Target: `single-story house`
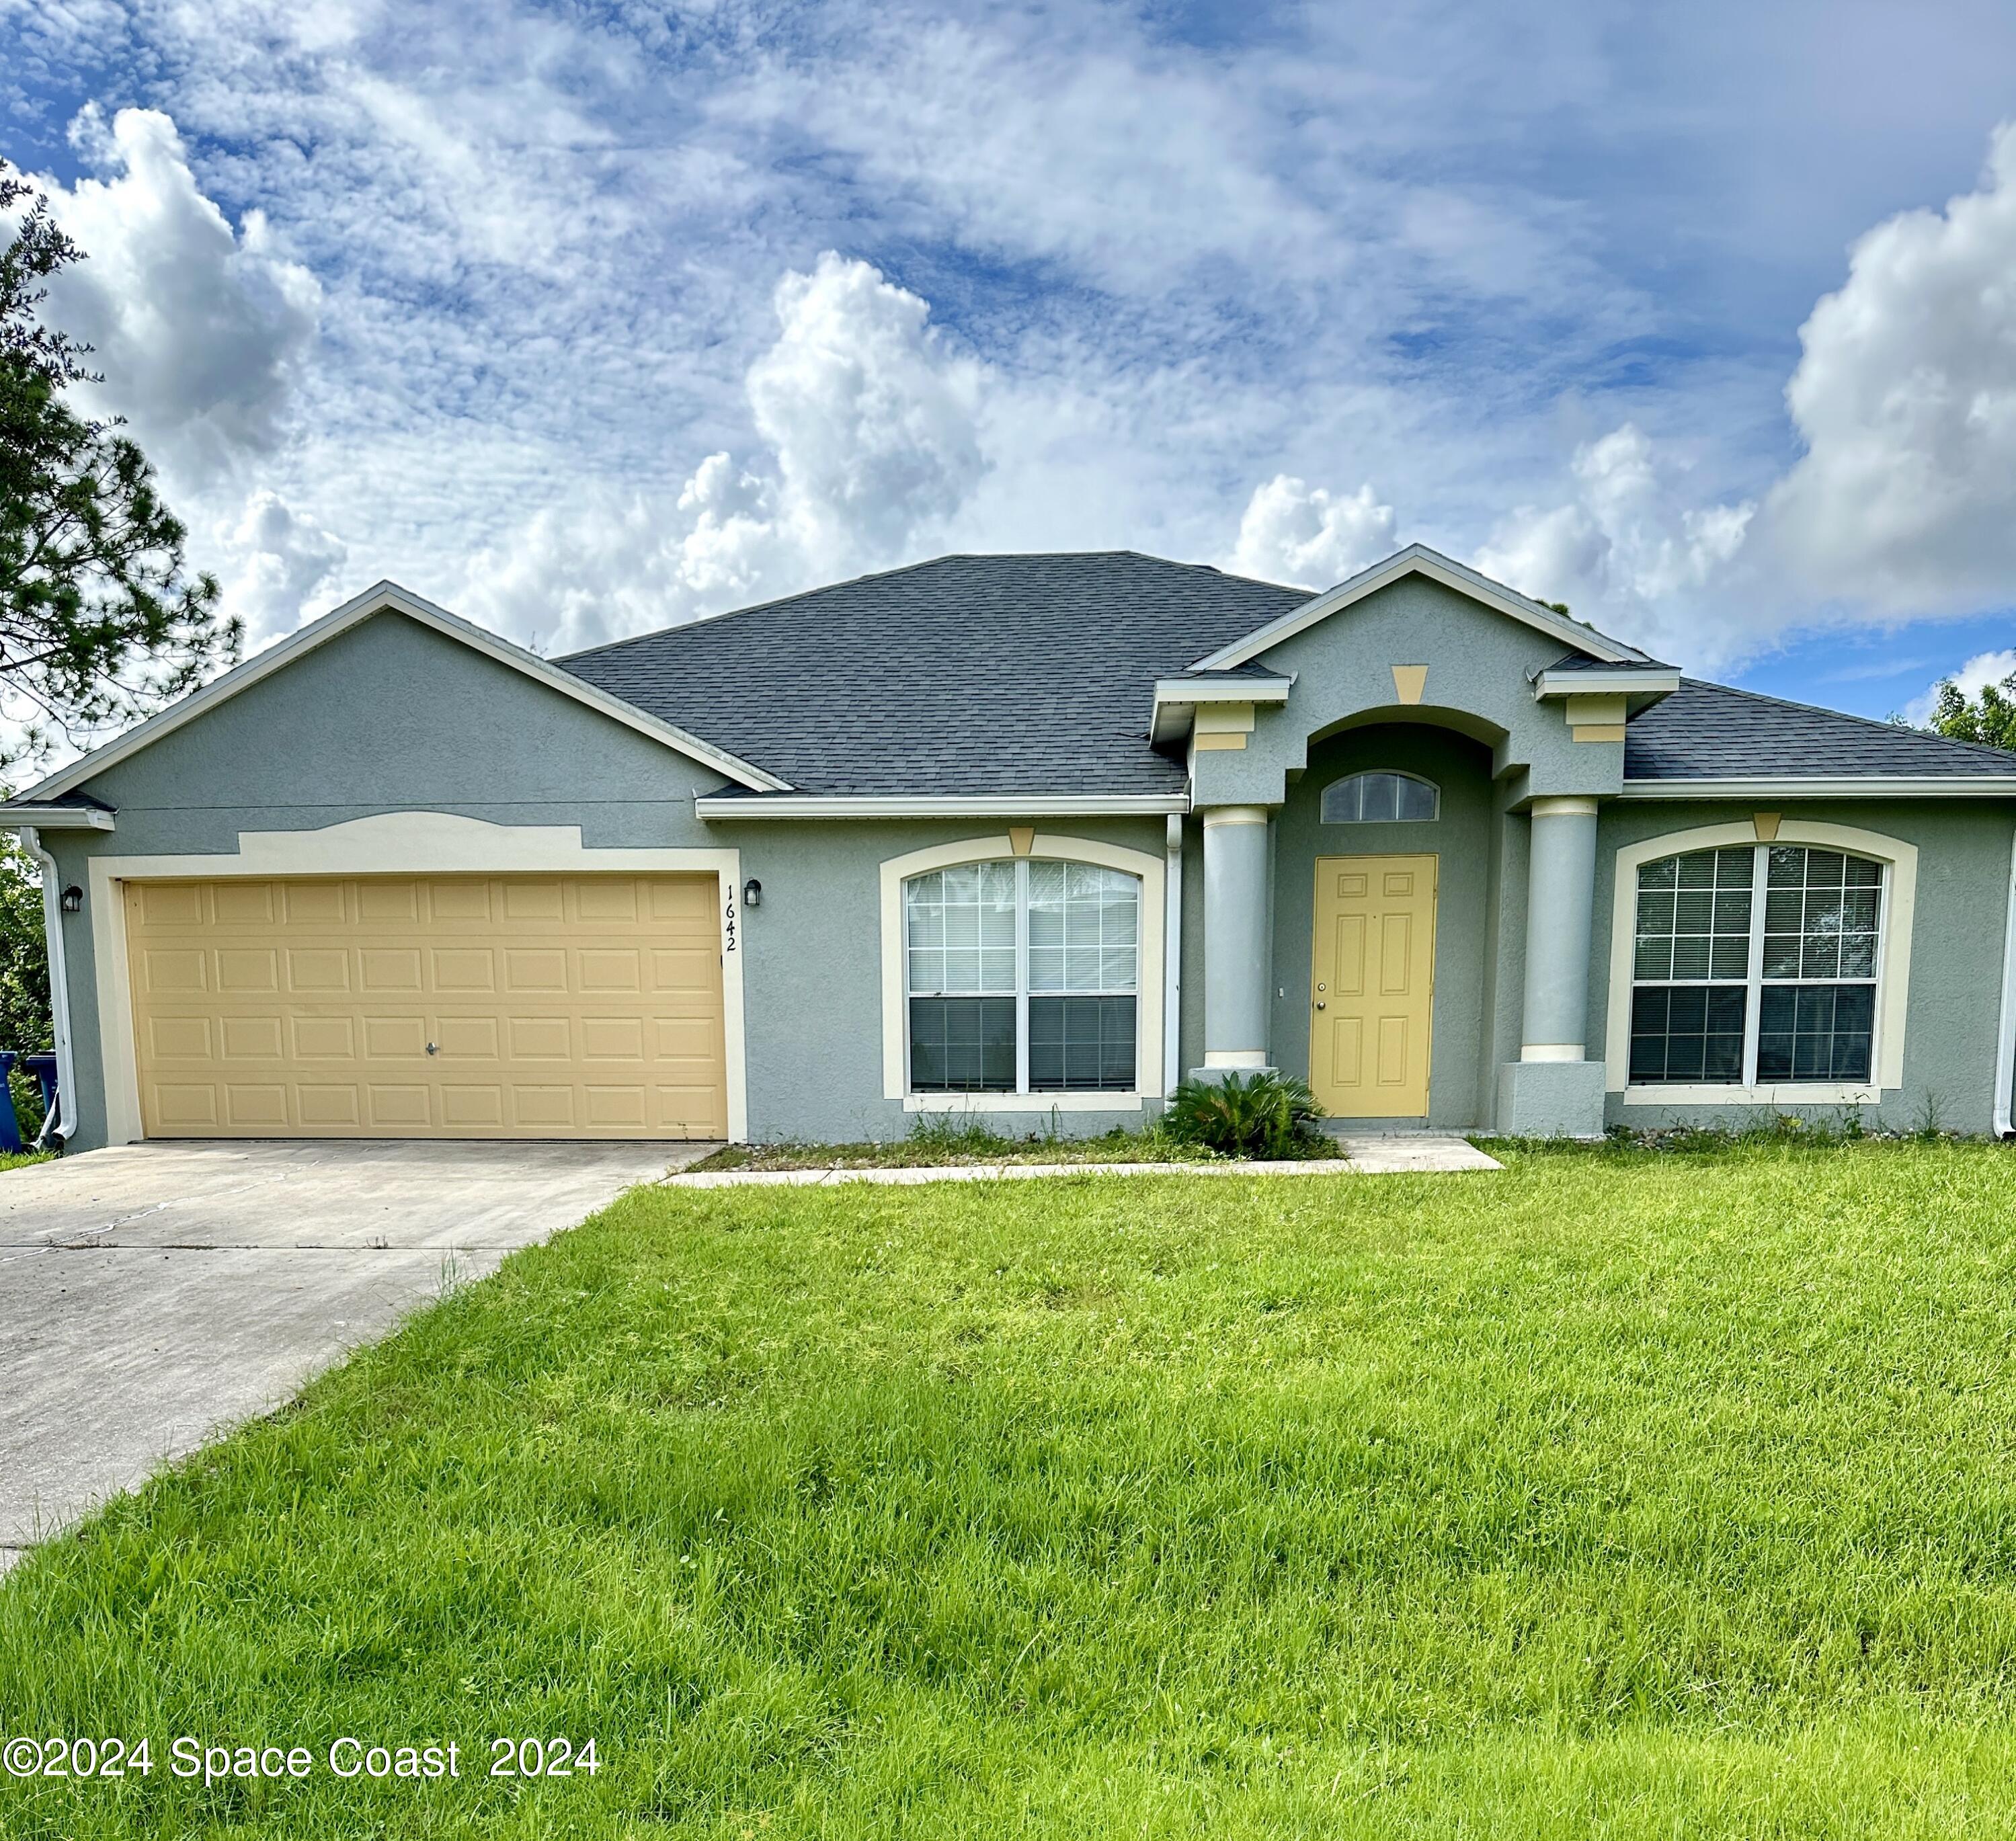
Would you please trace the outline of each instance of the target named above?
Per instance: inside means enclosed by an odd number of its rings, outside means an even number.
[[[1013,1133],[1142,1125],[1183,1077],[1275,1067],[1304,1078],[1338,1120],[1588,1136],[1616,1123],[1739,1124],[1781,1111],[2006,1132],[2016,1050],[2016,756],[1702,681],[1418,545],[1321,594],[1130,553],[949,556],[549,660],[383,583],[0,807],[45,865],[68,1140],[80,1147],[153,1138],[369,1136],[891,1138],[925,1114],[974,1113]]]

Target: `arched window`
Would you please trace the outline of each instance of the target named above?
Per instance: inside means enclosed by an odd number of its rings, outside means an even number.
[[[1796,1082],[1867,1082],[1872,1077],[1877,975],[1885,898],[1885,865],[1856,854],[1799,845],[1755,844],[1697,851],[1647,862],[1638,870],[1629,1077],[1633,1083],[1741,1085]]]
[[[1320,800],[1320,820],[1326,824],[1434,821],[1438,818],[1439,789],[1434,782],[1413,775],[1391,771],[1367,771],[1349,775],[1325,787]]]
[[[1129,1091],[1137,1084],[1136,1008],[1140,945],[1141,882],[1131,874],[1085,863],[1024,859],[961,864],[909,879],[903,884],[909,1088],[918,1092]]]

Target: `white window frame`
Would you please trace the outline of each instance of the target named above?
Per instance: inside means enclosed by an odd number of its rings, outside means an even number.
[[[1903,1060],[1917,862],[1917,847],[1897,839],[1849,826],[1762,814],[1762,818],[1672,832],[1622,847],[1615,855],[1609,1002],[1606,1034],[1606,1087],[1627,1106],[1870,1105],[1903,1087]],[[1649,862],[1705,850],[1773,844],[1836,850],[1875,861],[1882,872],[1871,1079],[1865,1083],[1795,1081],[1759,1084],[1755,1076],[1761,998],[1746,1003],[1744,1078],[1741,1083],[1633,1084],[1628,1076],[1639,869]],[[1759,851],[1754,874],[1750,960],[1745,989],[1761,991],[1759,881],[1768,859]],[[1840,980],[1774,981],[1769,983],[1840,983]]]
[[[1319,824],[1341,825],[1439,822],[1441,789],[1439,783],[1422,775],[1398,768],[1366,768],[1341,775],[1323,787],[1317,797]],[[1337,786],[1375,775],[1412,782],[1427,787],[1433,795],[1434,809],[1428,819],[1380,819],[1331,820],[1323,816],[1323,805],[1330,789]]]
[[[1164,857],[1086,839],[1037,833],[1016,840],[1004,835],[934,846],[887,859],[880,865],[884,1098],[901,1101],[907,1111],[927,1113],[1115,1112],[1140,1109],[1144,1100],[1162,1096],[1164,1012],[1163,914],[1166,872]],[[1078,862],[1120,871],[1138,879],[1141,911],[1137,924],[1136,1079],[1131,1090],[1028,1091],[1026,870],[1017,870],[1017,1091],[913,1091],[910,1089],[905,883],[934,870],[987,861],[1032,861]]]

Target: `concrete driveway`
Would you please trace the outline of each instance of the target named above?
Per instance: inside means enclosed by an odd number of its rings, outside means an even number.
[[[284,1403],[311,1375],[452,1285],[488,1274],[506,1253],[578,1222],[625,1189],[698,1160],[714,1146],[680,1143],[322,1142],[154,1143],[99,1151],[0,1174],[0,1571],[26,1547],[232,1423]]]

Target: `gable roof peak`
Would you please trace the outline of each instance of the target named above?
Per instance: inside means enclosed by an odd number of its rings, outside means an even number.
[[[1332,615],[1409,575],[1421,575],[1609,664],[1626,667],[1655,664],[1650,655],[1546,604],[1530,598],[1423,543],[1415,542],[1305,602],[1278,619],[1193,663],[1194,670],[1223,670],[1242,664]]]
[[[382,613],[392,613],[412,620],[618,722],[752,790],[790,790],[788,782],[477,625],[439,606],[388,578],[378,582],[63,768],[19,796],[43,802],[63,796],[317,649]]]

